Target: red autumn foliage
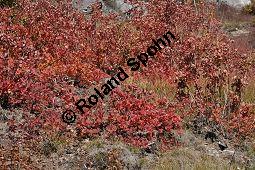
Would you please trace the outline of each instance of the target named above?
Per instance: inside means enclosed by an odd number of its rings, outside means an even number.
[[[148,101],[154,97],[140,90],[136,86],[129,85],[124,92],[118,89],[110,96],[110,101],[105,108],[103,105],[97,107],[94,113],[87,112],[86,114],[82,115],[77,127],[79,128],[82,136],[99,135],[97,134],[104,135],[107,137],[113,136],[117,136],[121,138],[126,141],[131,142],[136,145],[142,146],[146,146],[150,141],[154,141],[161,138],[173,139],[173,130],[181,131],[181,121],[180,117],[175,115],[173,111],[169,109],[163,109],[157,108],[157,102],[152,103]],[[146,96],[146,98],[144,97],[137,98],[137,96]],[[134,142],[133,139],[139,139]],[[131,92],[132,90],[135,94],[135,95]]]
[[[165,82],[176,86],[176,100],[171,103],[151,97],[153,102],[149,102],[149,94],[144,90],[134,89],[135,85],[123,84],[123,87],[130,90],[117,89],[111,94],[108,105],[102,102],[93,109],[80,116],[76,125],[80,135],[91,137],[99,135],[105,135],[109,137],[115,135],[128,142],[142,146],[155,139],[172,140],[172,130],[180,130],[182,118],[197,115],[206,115],[208,119],[221,122],[224,128],[230,127],[246,134],[254,129],[254,114],[248,111],[244,117],[243,112],[239,107],[240,102],[233,103],[228,89],[236,76],[246,78],[249,67],[249,54],[234,48],[233,43],[220,29],[220,24],[213,15],[213,5],[198,4],[197,14],[192,6],[186,4],[180,5],[173,1],[161,0],[153,0],[147,3],[131,1],[133,3],[142,3],[148,10],[146,15],[137,9],[132,11],[132,19],[123,21],[119,20],[117,15],[112,14],[108,16],[103,15],[101,11],[95,8],[90,19],[84,18],[82,14],[72,9],[70,1],[54,3],[48,0],[31,1],[27,0],[18,0],[19,7],[1,8],[0,26],[1,30],[0,39],[0,75],[1,79],[0,86],[1,106],[5,109],[11,109],[18,107],[29,113],[38,113],[37,118],[31,118],[30,114],[26,114],[27,124],[20,126],[35,128],[36,125],[47,126],[57,129],[64,129],[66,125],[61,121],[61,114],[65,109],[74,108],[74,103],[79,99],[85,96],[85,89],[78,89],[77,84],[88,87],[113,73],[120,66],[125,66],[127,59],[144,51],[151,43],[152,39],[156,39],[169,30],[179,39],[170,48],[166,48],[156,55],[141,72],[132,74],[135,79],[143,78],[152,79],[158,74]],[[235,115],[244,121],[250,121],[244,126],[239,126],[235,119]],[[230,125],[224,122],[224,114],[230,115],[228,121]],[[65,78],[72,79],[75,83],[71,84],[67,82]],[[176,115],[177,109],[181,114],[181,118]],[[239,90],[232,90],[237,95]],[[236,109],[230,109],[235,105]],[[228,99],[223,101],[224,96]]]

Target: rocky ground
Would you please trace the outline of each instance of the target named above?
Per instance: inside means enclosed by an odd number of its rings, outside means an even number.
[[[223,22],[223,30],[225,30],[232,38],[241,43],[244,43],[254,49],[255,47],[255,16],[247,14],[245,14],[240,8],[239,10],[229,6],[223,5],[219,8],[218,14],[218,18]]]
[[[232,145],[230,141],[225,141],[228,148],[222,151],[216,142],[212,142],[204,139],[204,134],[195,134],[188,130],[178,139],[181,145],[174,147],[169,151],[159,152],[157,144],[153,144],[146,149],[140,149],[129,146],[119,141],[100,139],[82,139],[77,136],[71,126],[69,131],[61,133],[53,137],[43,133],[42,131],[38,131],[38,134],[28,134],[23,131],[13,132],[14,127],[7,123],[8,120],[14,119],[20,122],[24,121],[22,117],[21,111],[17,110],[12,112],[0,109],[0,155],[1,169],[44,169],[50,170],[56,169],[60,170],[97,169],[128,169],[132,170],[145,169],[255,169],[255,143],[244,143],[242,147],[237,148]],[[35,135],[39,141],[31,140],[28,135]]]

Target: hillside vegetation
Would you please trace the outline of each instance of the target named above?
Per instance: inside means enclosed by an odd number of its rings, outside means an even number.
[[[33,156],[40,153],[49,156],[53,153],[59,153],[59,148],[69,146],[70,142],[83,142],[87,140],[92,141],[97,139],[121,142],[140,152],[167,151],[173,147],[182,147],[184,132],[188,131],[199,139],[209,132],[217,134],[217,140],[234,149],[247,151],[253,157],[253,151],[255,135],[255,62],[254,51],[244,44],[239,44],[228,35],[222,28],[222,23],[218,20],[215,5],[208,3],[182,3],[166,0],[155,0],[145,1],[129,0],[128,3],[146,8],[146,13],[140,8],[134,8],[128,12],[129,18],[122,19],[118,13],[103,14],[100,3],[94,3],[91,8],[93,12],[86,18],[83,13],[73,8],[70,0],[63,1],[43,0],[24,0],[10,1],[0,0],[0,104],[1,108],[0,115],[1,138],[0,147],[0,168],[7,169],[13,166],[23,169],[41,169]],[[90,109],[85,109],[85,114],[80,114],[80,110],[75,105],[79,99],[86,99],[93,94],[94,87],[99,89],[106,81],[119,72],[118,67],[123,68],[129,76],[127,80],[123,81],[119,86],[112,88],[110,94]],[[164,48],[148,60],[147,66],[141,64],[139,71],[132,71],[127,65],[128,59],[137,57],[140,53],[145,52],[150,45],[169,30],[176,37],[168,47]],[[76,121],[67,125],[62,118],[63,112],[68,109],[73,110],[76,115]],[[111,151],[106,158],[102,158],[103,162],[111,162],[117,158],[115,151]],[[206,157],[198,157],[199,163],[191,166],[203,169]],[[162,167],[165,161],[163,157],[159,164],[153,163],[156,167]],[[114,166],[118,169],[123,169],[121,163],[115,162]],[[94,158],[84,158],[95,162]],[[104,165],[102,169],[112,169]],[[155,145],[156,149],[152,149],[151,145]],[[90,164],[85,166],[94,167]],[[9,156],[5,155],[10,152]]]

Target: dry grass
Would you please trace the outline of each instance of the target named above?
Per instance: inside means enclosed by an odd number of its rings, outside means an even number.
[[[144,79],[134,80],[133,77],[130,77],[127,82],[128,83],[133,84],[133,83],[137,85],[139,87],[148,91],[153,91],[158,97],[159,98],[168,97],[166,98],[170,101],[173,101],[175,97],[176,92],[176,88],[171,84],[170,84],[165,81],[161,79],[156,79],[153,81],[152,81],[148,79]]]
[[[185,148],[181,148],[169,152],[164,154],[159,160],[157,164],[151,169],[160,170],[177,170],[181,169],[200,170],[234,170],[239,168],[235,165],[230,165],[227,161],[210,156],[202,154],[197,151],[191,149]]]
[[[244,90],[243,101],[246,103],[255,104],[255,79],[251,80],[250,81],[247,86],[246,86]]]

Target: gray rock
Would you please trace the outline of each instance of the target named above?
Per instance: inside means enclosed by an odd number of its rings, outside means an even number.
[[[102,5],[103,11],[106,12],[113,11],[120,12],[124,13],[133,8],[133,6],[129,4],[124,2],[124,0],[99,0],[99,1]],[[77,9],[82,11],[87,14],[91,13],[92,11],[91,5],[97,2],[96,0],[73,0],[73,7]]]
[[[118,13],[121,17],[123,19],[127,19],[131,17],[129,11],[133,9],[135,9],[141,11],[146,15],[147,13],[147,8],[146,10],[145,6],[138,6],[132,5],[128,3],[124,2],[124,0],[99,0],[102,6],[102,10],[104,14],[114,13]],[[84,12],[85,15],[89,17],[93,10],[91,6],[97,1],[95,0],[73,0],[72,3],[73,3],[73,7],[79,10],[80,11]]]
[[[248,35],[250,32],[248,30],[242,29],[243,30],[236,29],[236,30],[231,32],[231,35],[237,37],[235,36],[239,36]]]
[[[138,168],[139,166],[138,159],[139,159],[137,155],[132,154],[124,145],[118,144],[120,145],[106,145],[102,148],[95,148],[93,147],[88,153],[87,160],[91,160],[94,162],[95,166],[105,166],[107,163],[107,161],[105,160],[108,152],[115,149],[121,151],[119,159],[120,160],[122,161],[125,167],[123,168],[125,169],[134,170]],[[97,158],[99,158],[100,156],[100,159]],[[96,157],[97,159],[95,160]],[[84,164],[86,164],[85,162]]]
[[[0,121],[3,121],[4,122],[8,120],[8,116],[7,118],[6,114],[2,113],[0,113]]]
[[[210,0],[208,1],[214,2],[218,2],[218,4],[223,3],[224,3],[236,8],[241,8],[250,3],[252,2],[249,0]]]

